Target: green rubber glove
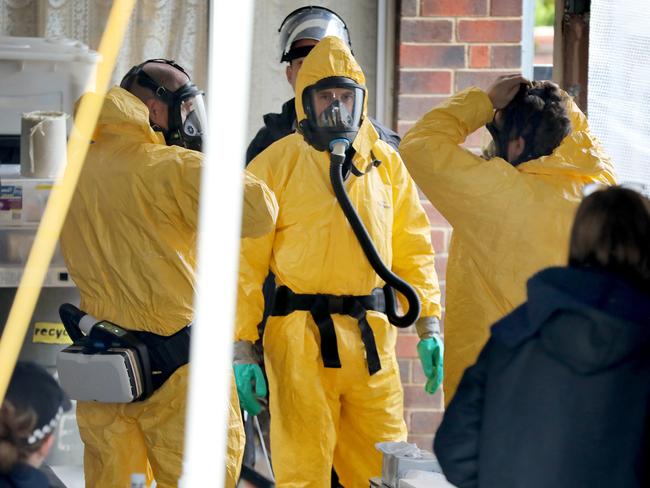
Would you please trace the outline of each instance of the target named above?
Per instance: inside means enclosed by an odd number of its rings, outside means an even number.
[[[256,398],[264,398],[267,394],[267,387],[262,370],[258,364],[234,364],[233,366],[237,390],[241,407],[249,413],[254,416],[259,414],[261,410],[261,406]],[[253,390],[253,381],[255,382],[254,391]]]
[[[444,376],[443,365],[443,361],[444,345],[440,337],[437,334],[433,337],[420,340],[417,346],[418,353],[427,381],[425,387],[425,391],[429,394],[434,394],[441,384]]]

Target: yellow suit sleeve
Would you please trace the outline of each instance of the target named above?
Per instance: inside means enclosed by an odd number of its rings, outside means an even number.
[[[235,335],[235,341],[242,340],[254,342],[259,338],[257,327],[263,317],[264,301],[262,289],[264,281],[269,271],[273,241],[275,232],[273,228],[271,232],[259,238],[242,238],[241,243],[238,283],[238,295],[236,312]]]
[[[278,210],[278,205],[273,193],[264,182],[245,170],[244,173],[244,195],[241,236],[255,238],[266,234],[272,230],[277,218]]]
[[[260,338],[257,327],[263,317],[264,305],[264,298],[262,290],[264,281],[269,272],[275,232],[276,219],[278,211],[277,202],[273,199],[275,205],[274,218],[266,223],[267,232],[258,237],[244,237],[241,241],[238,282],[238,294],[236,310],[235,335],[235,341],[244,340],[253,342]],[[267,201],[269,195],[273,196],[272,177],[264,160],[264,155],[259,155],[248,168],[250,172],[248,176],[263,184],[266,189],[262,194]],[[254,180],[248,179],[249,184]]]
[[[141,192],[150,202],[152,209],[156,209],[164,216],[176,215],[178,220],[186,225],[189,232],[196,232],[198,225],[198,217],[199,197],[203,159],[202,154],[182,148],[170,147],[157,144],[143,145],[143,150],[149,153],[148,159],[150,163],[143,171],[150,173],[142,178],[140,182],[143,186]]]
[[[458,93],[443,104],[427,113],[405,136],[400,146],[400,152],[406,166],[418,185],[432,203],[455,228],[460,223],[459,231],[464,232],[475,219],[481,219],[482,226],[491,225],[485,219],[493,219],[496,226],[507,209],[502,207],[510,200],[502,198],[503,192],[519,187],[516,183],[522,176],[517,169],[501,158],[494,158],[488,161],[460,146],[470,134],[493,119],[493,107],[486,93],[476,88],[471,88]]]
[[[392,246],[393,250],[392,270],[416,289],[420,298],[422,306],[421,317],[441,317],[441,297],[439,285],[434,263],[434,251],[431,243],[430,224],[422,207],[416,186],[406,169],[398,153],[393,153],[390,161],[392,173],[394,217]],[[406,307],[402,296],[400,295],[401,304]]]

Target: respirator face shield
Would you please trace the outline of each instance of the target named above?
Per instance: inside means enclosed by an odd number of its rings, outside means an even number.
[[[188,83],[174,93],[176,99],[173,104],[169,108],[169,127],[167,131],[163,131],[168,144],[173,145],[178,145],[190,149],[201,151],[203,147],[203,136],[207,129],[207,116],[206,105],[203,93],[198,90],[195,85]]]
[[[509,128],[504,119],[503,112],[497,110],[492,121],[485,126],[492,138],[492,143],[489,152],[491,157],[498,157],[507,160],[507,155],[509,138],[508,137]]]
[[[363,111],[366,89],[349,78],[341,77],[330,77],[306,88],[303,92],[302,98],[306,119],[300,122],[301,130],[307,142],[318,150],[323,151],[329,149],[330,142],[335,139],[346,139],[352,144],[363,120]]]
[[[168,107],[168,129],[154,128],[163,132],[167,144],[180,146],[190,149],[201,151],[203,135],[206,131],[207,125],[206,106],[203,93],[190,81],[174,91],[170,90],[159,84],[142,69],[149,63],[159,63],[171,66],[187,76],[189,81],[189,76],[183,68],[171,60],[161,59],[151,59],[133,67],[124,77],[120,85],[124,89],[129,90],[134,82],[153,91],[156,98],[162,100]]]

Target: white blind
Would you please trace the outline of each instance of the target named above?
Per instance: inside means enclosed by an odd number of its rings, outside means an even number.
[[[650,0],[593,0],[591,5],[589,67],[588,105],[590,125],[594,134],[600,139],[614,162],[620,182],[633,181],[650,184],[650,20]]]

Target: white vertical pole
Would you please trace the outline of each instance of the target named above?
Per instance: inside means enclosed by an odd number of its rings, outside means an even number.
[[[522,36],[521,57],[522,55],[522,72],[523,76],[531,80],[533,79],[534,65],[534,35],[535,13],[535,0],[523,0]]]
[[[236,283],[241,215],[242,187],[248,107],[253,11],[253,0],[230,1],[224,0],[211,0],[210,5],[207,102],[209,124],[206,159],[202,175],[199,229],[199,259],[195,322],[192,333],[190,371],[186,427],[184,471],[180,486],[190,487],[222,486],[225,474],[225,452],[231,372],[232,343],[236,293]]]
[[[377,9],[377,40],[376,73],[375,106],[375,119],[381,123],[384,123],[385,115],[386,79],[386,46],[387,0],[378,0]]]

